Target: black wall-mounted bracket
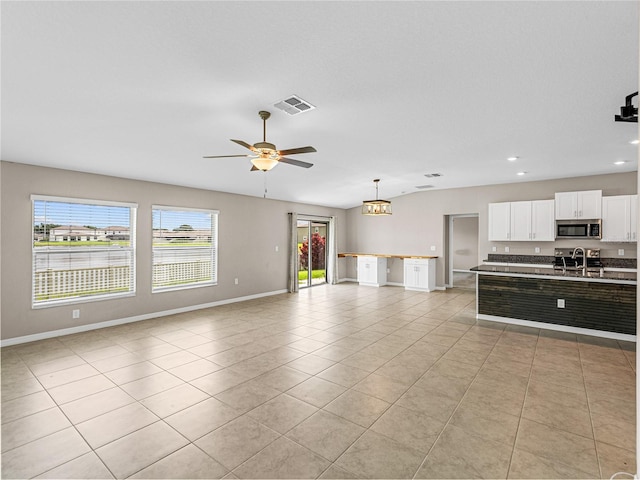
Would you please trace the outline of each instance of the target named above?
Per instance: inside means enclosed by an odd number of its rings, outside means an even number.
[[[629,95],[625,99],[625,106],[620,107],[621,115],[615,115],[615,121],[620,122],[631,122],[638,123],[638,108],[633,106],[632,101],[632,97],[638,96],[638,91]]]

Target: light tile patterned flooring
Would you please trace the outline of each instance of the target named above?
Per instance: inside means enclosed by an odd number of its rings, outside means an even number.
[[[474,292],[460,288],[431,293],[406,292],[399,287],[374,288],[345,284],[310,288],[295,295],[286,294],[6,348],[2,348],[2,478],[508,478],[607,478],[617,471],[635,472],[635,344],[476,321]]]

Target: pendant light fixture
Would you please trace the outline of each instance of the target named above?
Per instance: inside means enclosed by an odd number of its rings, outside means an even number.
[[[363,201],[362,210],[362,214],[367,215],[392,215],[391,203],[390,201],[378,199],[378,183],[381,179],[374,179],[376,190],[376,200],[371,200]]]

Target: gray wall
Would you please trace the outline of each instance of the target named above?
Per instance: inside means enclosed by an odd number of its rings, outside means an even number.
[[[348,251],[355,252],[406,255],[438,255],[436,283],[439,287],[445,285],[445,235],[447,224],[444,217],[449,215],[478,213],[479,219],[478,265],[492,252],[491,247],[496,246],[496,253],[504,253],[504,247],[509,246],[510,253],[534,254],[534,247],[541,247],[540,255],[553,255],[555,245],[575,245],[575,241],[567,240],[560,242],[488,242],[487,204],[495,202],[553,199],[556,192],[602,189],[605,196],[637,193],[638,172],[624,173],[530,182],[418,192],[393,199],[393,215],[384,217],[362,216],[359,206],[347,211],[348,234],[347,241]],[[636,258],[636,244],[603,244],[598,241],[580,242],[585,247],[600,247],[604,256],[617,256],[617,248],[625,248],[625,256]],[[390,268],[391,272],[388,278],[389,282],[402,282],[401,260],[392,260]],[[354,259],[348,259],[345,277],[356,278]],[[430,246],[435,246],[435,251],[430,250]]]
[[[285,202],[217,192],[5,162],[1,162],[1,279],[2,286],[1,299],[2,339],[6,339],[101,322],[132,317],[213,302],[287,289],[288,212],[337,217],[338,249],[344,252],[346,245],[345,210]],[[36,309],[31,309],[31,194],[51,195],[138,203],[137,222],[137,291],[135,297],[96,301],[71,305]],[[153,204],[215,209],[219,210],[219,282],[217,286],[151,294],[151,208]],[[80,309],[80,320],[72,320],[72,309]],[[239,285],[234,284],[235,277],[239,278]]]
[[[602,189],[604,195],[632,194],[637,192],[637,172],[556,180],[419,192],[393,199],[394,215],[387,217],[361,216],[360,206],[347,210],[293,203],[49,168],[0,162],[0,217],[1,309],[2,340],[61,329],[143,315],[287,289],[287,212],[337,217],[338,251],[414,255],[437,255],[437,286],[445,285],[446,215],[479,213],[477,263],[481,263],[495,245],[498,254],[508,245],[511,253],[534,254],[534,247],[541,247],[541,254],[552,255],[556,242],[487,242],[487,204],[492,202],[549,199],[558,191]],[[134,297],[31,310],[31,194],[37,194],[132,202],[138,203],[137,293]],[[219,285],[151,295],[151,260],[151,224],[151,208],[153,204],[219,209]],[[636,258],[635,244],[606,244],[583,242],[585,247],[601,247],[605,256],[617,256],[617,248],[624,248],[626,256]],[[356,278],[355,259],[347,258],[339,260],[339,277]],[[389,282],[402,283],[402,261],[389,260]],[[81,318],[73,321],[71,311],[80,308]],[[240,285],[233,285],[237,276]],[[564,244],[575,244],[567,239]]]

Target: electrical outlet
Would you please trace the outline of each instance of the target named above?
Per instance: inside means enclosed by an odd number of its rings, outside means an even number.
[[[496,252],[497,251],[497,247],[496,246],[492,246],[492,252]]]
[[[386,271],[388,275],[390,272],[390,268],[387,268]]]
[[[275,252],[279,252],[279,246],[276,245],[275,248]]]
[[[239,280],[240,279],[236,278],[234,280],[235,285],[238,285],[239,284]]]
[[[80,310],[78,309],[74,309],[72,312],[72,318],[75,319],[79,319],[80,317]]]
[[[534,252],[536,253],[540,253],[540,247],[535,247]]]
[[[506,246],[504,248],[505,253],[509,253],[510,251],[510,247]]]
[[[618,249],[618,255],[620,256],[624,256],[625,252],[625,250],[623,249]]]
[[[557,299],[557,308],[565,308],[565,300],[563,299]]]
[[[431,252],[432,251],[436,251],[436,245],[435,247],[434,245],[430,247]]]

